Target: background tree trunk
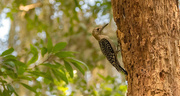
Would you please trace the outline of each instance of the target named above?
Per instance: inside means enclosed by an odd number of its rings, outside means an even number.
[[[128,82],[128,91],[127,95],[130,96],[179,96],[180,92],[180,41],[179,14],[179,10],[177,4],[177,0],[111,0],[112,4],[114,19],[118,28],[117,33],[119,40],[120,45],[121,43],[122,56],[125,68],[128,72],[127,80]]]

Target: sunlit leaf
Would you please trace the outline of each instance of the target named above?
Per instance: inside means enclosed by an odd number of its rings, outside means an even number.
[[[67,87],[61,86],[56,87],[59,89],[57,90],[60,90],[64,92],[65,94],[69,88]],[[73,96],[75,95],[70,94]]]
[[[4,56],[10,54],[14,51],[14,48],[11,48],[7,50],[2,53],[1,56]]]
[[[127,85],[120,85],[119,88],[119,90],[123,91],[121,92],[126,92],[127,88]]]
[[[111,88],[107,87],[105,87],[105,90],[111,92],[113,90]]]
[[[70,64],[66,61],[64,61],[64,64],[66,69],[69,73],[71,77],[72,79],[73,77],[73,70]]]
[[[53,53],[55,53],[65,48],[67,44],[66,42],[61,42],[59,43],[58,43],[54,46],[53,51]]]

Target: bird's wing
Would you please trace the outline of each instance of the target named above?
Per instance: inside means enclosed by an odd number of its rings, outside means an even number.
[[[103,53],[111,64],[114,64],[115,63],[117,59],[116,56],[115,51],[112,47],[112,46],[109,41],[105,38],[104,38],[100,40],[99,43],[102,53]]]
[[[99,43],[102,53],[105,55],[108,60],[119,72],[123,72],[127,75],[128,74],[126,70],[123,69],[120,65],[119,61],[118,61],[116,56],[115,49],[111,46],[113,46],[110,42],[110,41],[105,38],[104,38],[100,40]]]

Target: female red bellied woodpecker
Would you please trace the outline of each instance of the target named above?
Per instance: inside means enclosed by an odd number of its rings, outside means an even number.
[[[117,51],[115,46],[111,41],[108,36],[102,35],[102,30],[109,24],[107,24],[102,27],[95,28],[92,33],[92,34],[99,43],[102,53],[105,55],[108,60],[117,70],[117,71],[122,72],[127,75],[128,75],[127,71],[123,69],[120,65],[119,61],[118,61],[117,57],[118,49]]]

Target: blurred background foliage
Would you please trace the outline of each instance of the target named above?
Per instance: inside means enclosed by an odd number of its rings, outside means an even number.
[[[116,28],[112,16],[111,4],[110,0],[0,0],[0,22],[5,18],[11,21],[9,22],[10,29],[5,38],[0,40],[0,77],[0,96],[13,96],[17,95],[22,96],[89,96],[124,96],[127,88],[124,76],[116,71],[109,63],[102,54],[97,41],[92,37],[91,33],[92,29],[106,23],[110,23],[103,33],[106,34],[117,43],[116,34]],[[3,27],[3,23],[0,23],[1,27]],[[6,31],[1,30],[1,34]]]

